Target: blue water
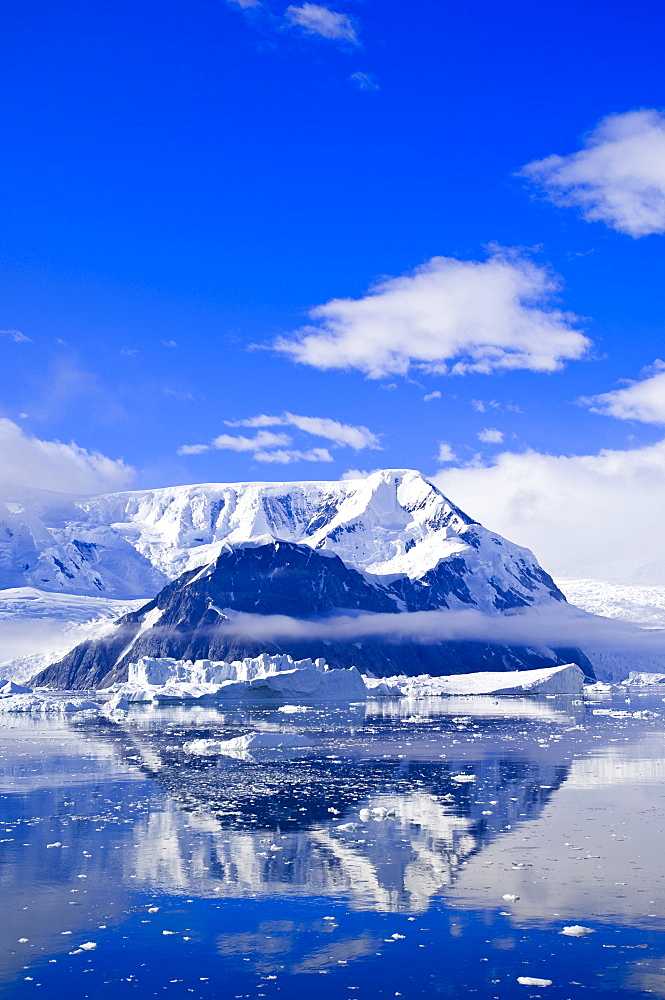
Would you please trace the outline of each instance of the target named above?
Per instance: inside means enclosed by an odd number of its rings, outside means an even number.
[[[480,996],[485,1000],[513,997],[665,996],[665,900],[662,856],[665,825],[665,706],[661,697],[632,695],[583,702],[566,699],[451,699],[417,703],[391,702],[288,714],[269,709],[135,709],[122,727],[101,721],[0,717],[0,996],[61,998],[186,997],[255,998],[317,996],[317,1000]],[[199,759],[183,752],[182,743],[197,736],[230,738],[255,728],[303,731],[317,744],[311,752]],[[584,938],[565,937],[560,930],[575,923],[595,930]],[[519,985],[518,975],[553,980],[548,988]]]

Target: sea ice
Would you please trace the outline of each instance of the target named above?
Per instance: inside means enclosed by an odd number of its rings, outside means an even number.
[[[517,977],[517,982],[522,985],[529,986],[534,986],[545,987],[550,986],[553,984],[552,980],[526,976]]]
[[[582,937],[594,933],[594,929],[579,925],[569,925],[564,927],[560,933],[565,936]]]

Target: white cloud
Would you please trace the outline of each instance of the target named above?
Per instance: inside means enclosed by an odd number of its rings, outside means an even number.
[[[263,615],[233,612],[223,626],[224,633],[280,641],[299,639],[348,642],[376,639],[398,642],[406,640],[427,643],[441,640],[455,642],[472,640],[513,645],[544,646],[570,646],[613,651],[628,656],[637,653],[661,655],[665,652],[665,636],[660,629],[643,629],[631,623],[588,614],[565,604],[551,602],[546,606],[526,608],[513,615],[487,615],[474,609],[387,613],[363,613],[356,615],[340,615],[319,619],[298,619],[285,615]]]
[[[628,583],[665,584],[665,533],[662,529],[665,488],[665,440],[646,447],[628,450],[603,450],[597,454],[567,457],[529,451],[522,454],[503,452],[487,466],[450,469],[440,472],[433,480],[452,500],[484,524],[516,542],[532,549],[545,569],[555,576],[589,578]]]
[[[345,424],[330,418],[320,417],[311,417],[293,414],[287,411],[282,416],[273,416],[262,414],[242,420],[224,422],[227,426],[238,427],[251,427],[292,426],[312,436],[325,438],[341,446],[349,446],[357,450],[367,448],[380,449],[379,438],[365,426],[360,425],[356,426]]]
[[[423,401],[428,402],[437,399],[441,398],[441,392],[437,390],[427,394],[423,397]]]
[[[355,72],[350,75],[349,79],[356,84],[359,89],[364,90],[376,91],[379,90],[378,84],[372,75],[362,72]]]
[[[500,430],[493,428],[486,428],[477,434],[479,440],[484,443],[495,444],[501,444],[504,439],[504,434]]]
[[[259,6],[261,6],[260,0],[228,0],[228,2],[235,3],[243,9],[247,9]]]
[[[290,23],[303,29],[306,33],[318,35],[327,39],[347,41],[357,45],[358,41],[357,35],[350,18],[346,15],[317,4],[306,2],[299,6],[290,6],[286,9],[285,16]]]
[[[554,203],[580,208],[587,221],[601,221],[613,228],[636,238],[655,233],[665,233],[665,114],[655,110],[640,110],[606,117],[587,138],[585,149],[567,156],[552,155],[524,166],[520,174],[541,185]]]
[[[229,450],[237,452],[256,452],[266,448],[286,446],[291,445],[291,438],[285,434],[277,434],[266,431],[260,431],[251,438],[243,436],[235,436],[226,434],[220,435],[209,444],[182,445],[178,450],[178,455],[190,455],[201,454],[213,449],[222,450]]]
[[[454,452],[450,444],[446,442],[441,442],[439,446],[439,450],[436,461],[443,464],[457,461],[457,457]]]
[[[574,325],[575,317],[554,307],[553,300],[559,284],[555,275],[520,255],[497,250],[484,262],[436,257],[409,274],[384,280],[361,299],[335,299],[310,311],[314,324],[276,342],[275,348],[298,362],[320,369],[357,369],[376,379],[391,374],[406,374],[412,363],[428,372],[457,374],[522,369],[548,373],[561,368],[565,361],[582,358],[591,343]]]
[[[197,455],[214,449],[234,451],[240,453],[251,453],[254,460],[265,463],[286,464],[297,462],[332,462],[333,458],[328,449],[320,447],[305,449],[290,448],[293,442],[288,434],[266,430],[265,428],[279,426],[293,427],[310,436],[324,438],[339,446],[349,446],[357,451],[365,448],[380,449],[379,438],[366,427],[345,424],[326,417],[310,417],[286,412],[276,416],[261,414],[237,421],[224,421],[227,426],[234,427],[261,428],[252,436],[225,434],[219,435],[209,444],[183,445],[178,450],[179,455]]]
[[[57,441],[45,441],[25,434],[21,428],[9,419],[0,418],[0,483],[31,487],[59,492],[86,494],[118,490],[127,486],[134,476],[134,470],[121,460],[113,460],[98,452],[90,452],[73,443],[67,444]]]
[[[184,445],[178,448],[177,452],[180,456],[201,454],[210,450],[210,446],[203,444],[195,444],[193,445]]]
[[[344,472],[340,475],[339,480],[343,481],[359,479],[366,479],[371,474],[368,470],[350,469]]]
[[[309,462],[332,462],[333,458],[329,451],[324,448],[314,448],[305,451],[297,450],[290,450],[260,451],[254,454],[254,459],[261,462],[268,463],[289,464],[302,461]]]
[[[657,370],[651,377],[632,383],[626,387],[595,396],[583,398],[579,401],[588,404],[593,412],[626,420],[636,420],[644,423],[665,424],[665,372],[663,362],[657,361],[654,366]]]
[[[213,448],[221,450],[229,450],[237,452],[256,452],[266,448],[286,446],[291,445],[291,438],[285,434],[277,434],[267,431],[260,431],[251,438],[224,434],[217,436],[212,443]]]
[[[27,343],[31,342],[31,339],[20,331],[11,329],[4,330],[0,330],[0,336],[5,336],[18,343]]]

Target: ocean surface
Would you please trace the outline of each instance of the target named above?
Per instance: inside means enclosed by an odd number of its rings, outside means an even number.
[[[397,997],[562,998],[665,996],[665,694],[633,692],[584,699],[453,698],[281,711],[271,708],[135,708],[122,726],[96,719],[0,715],[0,997],[74,1000],[135,997],[258,998],[315,996],[316,1000],[374,1000]],[[303,732],[315,745],[314,749],[203,757],[183,752],[183,743],[198,737],[229,739],[254,730]],[[520,977],[553,981],[547,986],[518,983]],[[570,937],[563,929],[580,925],[589,932]]]

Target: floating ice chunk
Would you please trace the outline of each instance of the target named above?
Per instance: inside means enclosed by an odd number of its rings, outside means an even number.
[[[343,832],[354,832],[359,829],[359,824],[352,822],[341,824],[336,827],[337,830]]]
[[[80,949],[88,951],[94,950],[98,947],[96,942],[88,941],[80,945]]]
[[[297,705],[285,705],[280,707],[276,710],[286,714],[294,714],[301,713],[309,711],[308,710],[307,706]]]
[[[33,713],[56,714],[70,714],[82,712],[99,712],[99,705],[94,702],[82,699],[64,700],[33,694],[15,694],[0,699],[0,713]]]
[[[552,980],[526,976],[517,977],[517,982],[522,985],[527,986],[532,986],[545,987],[550,986],[554,983]]]
[[[190,741],[184,744],[183,748],[186,752],[201,755],[232,754],[252,750],[277,750],[291,748],[309,748],[316,746],[308,738],[301,734],[295,733],[286,733],[254,732],[226,741],[221,741],[210,739],[199,739]]]
[[[461,773],[459,774],[450,776],[452,780],[458,783],[471,783],[476,781],[476,775],[470,774],[465,774]]]
[[[564,927],[560,934],[567,936],[580,937],[595,933],[594,929],[580,925],[570,925]]]
[[[386,819],[394,816],[394,810],[389,810],[383,807],[377,807],[373,808],[364,808],[360,810],[358,815],[362,822],[374,821],[381,822]]]
[[[400,676],[384,678],[385,683],[398,686],[404,696],[412,697],[486,695],[498,696],[551,695],[581,695],[584,688],[584,673],[576,663],[531,670],[500,672],[482,672],[435,677],[425,674],[414,677]]]
[[[517,895],[511,893],[507,893],[502,896],[502,900],[509,902],[515,902],[521,898]]]
[[[123,692],[119,691],[110,698],[105,704],[103,710],[104,714],[111,714],[112,712],[119,711],[125,712],[129,710],[130,706],[129,700]]]

